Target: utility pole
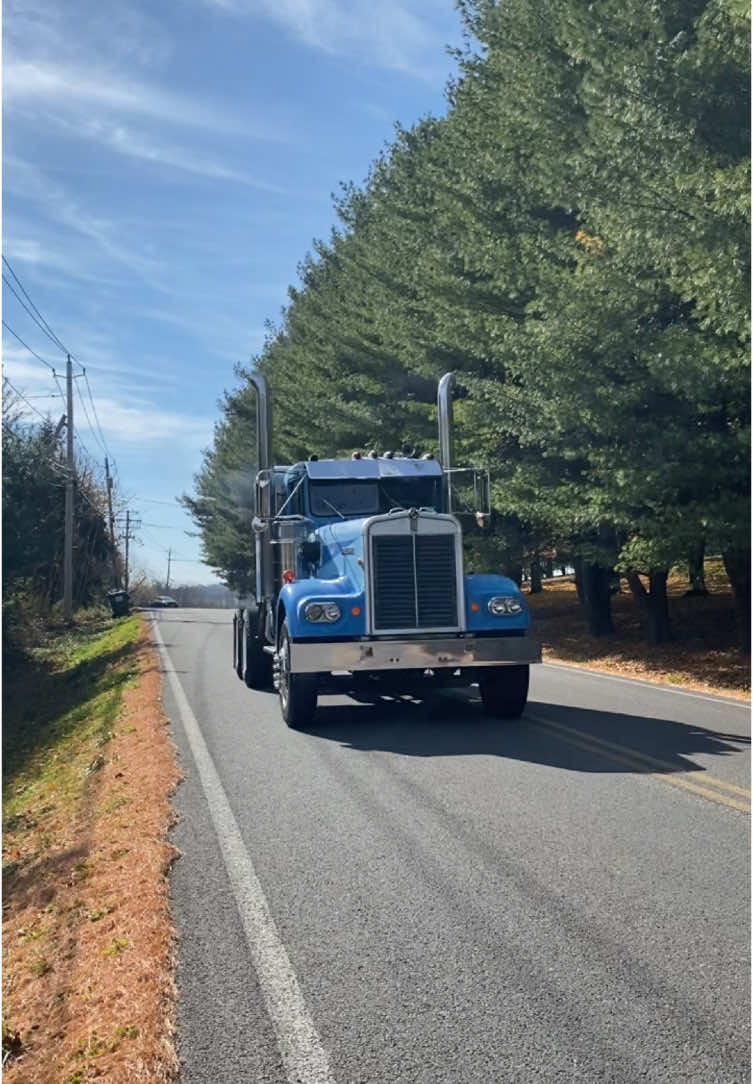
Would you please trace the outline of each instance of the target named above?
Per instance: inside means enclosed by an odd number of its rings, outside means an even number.
[[[66,625],[70,625],[72,621],[73,575],[73,542],[75,470],[74,459],[73,390],[72,365],[70,355],[68,355],[66,366],[66,383],[67,403],[66,426],[67,448],[67,473],[65,493],[64,538],[64,564],[63,617]]]
[[[168,553],[167,578],[166,576],[165,590],[167,591],[169,588],[170,577],[171,561],[171,548],[169,548]]]
[[[115,530],[112,503],[112,495],[113,481],[109,471],[108,457],[105,457],[105,467],[110,534],[112,549],[113,571],[113,581],[116,589],[120,589],[120,579],[118,565],[118,554],[115,534]]]
[[[130,511],[127,509],[126,514],[125,539],[125,558],[124,581],[124,588],[126,592],[128,592],[129,586],[129,551],[130,529]]]
[[[129,560],[130,542],[135,540],[135,536],[132,532],[141,528],[141,520],[132,518],[130,510],[126,510],[124,514],[125,523],[119,514],[117,526],[120,531],[124,529],[124,533],[120,537],[125,539],[124,566],[124,582],[123,586],[126,593],[129,589]]]

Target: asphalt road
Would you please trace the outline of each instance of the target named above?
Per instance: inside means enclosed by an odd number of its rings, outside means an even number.
[[[315,733],[287,731],[273,694],[252,693],[234,676],[229,611],[180,610],[155,613],[154,642],[164,642],[164,697],[185,778],[174,799],[178,818],[173,837],[182,854],[172,873],[173,909],[178,932],[178,1040],[183,1084],[402,1082],[461,1084],[518,1081],[673,1081],[731,1084],[750,1080],[749,710],[742,704],[547,665],[535,668],[527,717],[511,724],[486,720],[477,699],[448,696],[432,707],[412,702],[362,705],[343,697],[323,697]]]

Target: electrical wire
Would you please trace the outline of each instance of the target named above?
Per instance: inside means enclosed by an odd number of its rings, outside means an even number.
[[[7,377],[3,377],[4,382],[22,400],[26,403],[28,407],[44,421],[48,421],[48,418],[29,402],[25,395],[16,388]]]
[[[96,426],[92,425],[83,397],[77,385],[77,392],[89,427],[108,460],[112,458],[109,452],[100,421],[86,369],[79,360],[70,353],[40,311],[10,264],[3,254],[2,261],[23,295],[23,299],[17,292],[13,285],[3,272],[2,279],[21,305],[34,322],[50,340],[57,347],[81,367],[91,404]],[[55,368],[25,343],[3,319],[3,326],[35,357],[49,368],[55,375]],[[113,460],[114,471],[117,476],[117,466]]]
[[[170,552],[170,548],[165,547],[154,538],[149,531],[144,531],[147,537],[147,541],[148,541],[154,546],[166,554]],[[143,523],[141,528],[138,529],[143,530]]]
[[[70,353],[42,315],[34,303],[5,256],[3,255],[2,260],[31,307],[31,311],[16,292],[9,280],[3,274],[3,280],[17,299],[23,306],[37,325],[64,354]]]
[[[106,455],[109,455],[103,431],[98,418],[96,407],[93,396],[86,369],[82,367],[83,369],[83,374],[87,388],[93,412],[101,440],[101,445]]]
[[[105,455],[107,455],[107,450],[106,448],[100,439],[91,421],[86,405],[85,401],[78,384],[76,384],[76,389],[89,429]]]
[[[25,342],[20,337],[6,322],[5,320],[2,320],[2,324],[17,340],[26,350],[46,366],[55,374],[55,368],[35,351]]]
[[[8,278],[3,273],[2,280],[20,304],[40,330],[44,333],[57,348],[61,349],[63,353],[68,353],[65,349],[56,339],[53,335],[49,333],[42,322],[38,320],[31,309],[17,292]]]
[[[98,465],[98,461],[92,454],[78,433],[74,431],[74,440],[81,448],[92,463]]]

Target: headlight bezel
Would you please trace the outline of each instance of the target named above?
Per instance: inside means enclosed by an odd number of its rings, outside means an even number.
[[[487,611],[494,617],[513,617],[521,615],[525,610],[524,603],[519,598],[509,595],[503,596],[494,596],[487,601]]]
[[[317,624],[333,624],[340,620],[342,616],[342,610],[338,603],[331,600],[311,600],[303,604],[301,612],[304,620]]]

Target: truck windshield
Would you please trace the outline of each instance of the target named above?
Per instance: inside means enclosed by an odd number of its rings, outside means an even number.
[[[355,482],[334,481],[336,482],[318,482],[310,484],[310,508],[313,515],[326,517],[335,514],[347,517],[376,514],[379,510],[379,497],[377,481]]]
[[[439,478],[409,478],[394,477],[387,479],[350,482],[344,481],[312,482],[309,489],[311,515],[329,517],[336,514],[346,518],[388,512],[393,508],[428,507],[441,512],[441,490]]]

